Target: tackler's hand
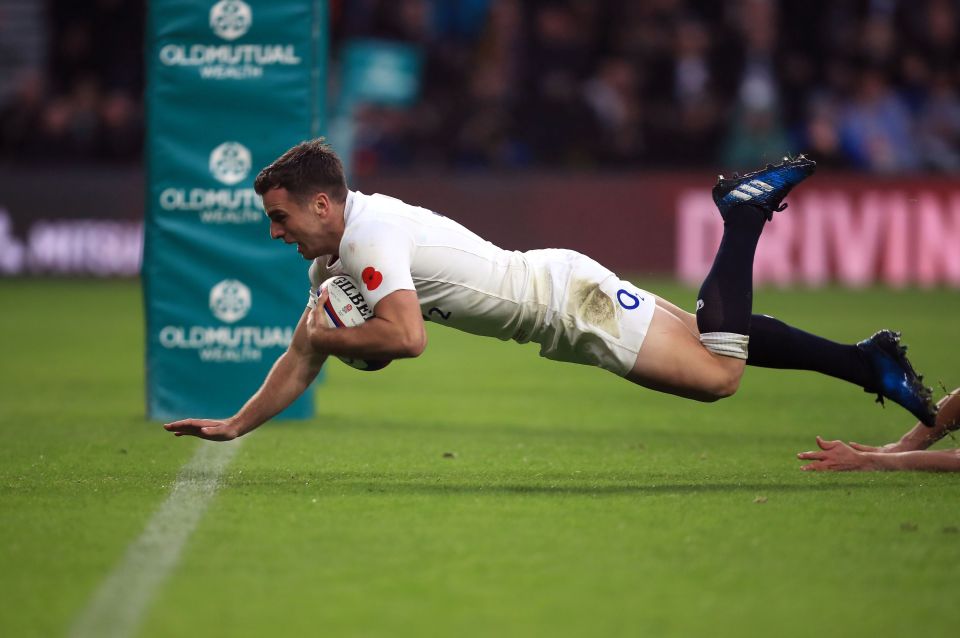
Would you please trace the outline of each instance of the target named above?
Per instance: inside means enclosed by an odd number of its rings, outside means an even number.
[[[816,440],[820,450],[798,453],[797,458],[804,460],[814,461],[799,468],[806,471],[851,471],[872,469],[873,462],[868,453],[859,452],[840,440],[827,441],[818,436]]]

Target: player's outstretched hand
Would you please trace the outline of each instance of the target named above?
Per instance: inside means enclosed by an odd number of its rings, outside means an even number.
[[[814,461],[800,468],[806,471],[851,471],[871,469],[871,461],[868,455],[854,449],[840,440],[827,441],[818,436],[816,440],[820,450],[798,453],[798,459]]]
[[[177,436],[192,436],[213,441],[228,441],[237,438],[240,434],[237,427],[227,421],[206,419],[185,419],[165,424],[163,428]]]

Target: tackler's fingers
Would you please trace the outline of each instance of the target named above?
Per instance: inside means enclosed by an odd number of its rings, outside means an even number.
[[[832,440],[828,441],[824,439],[817,435],[816,439],[819,447],[824,450],[828,450],[832,449],[838,445],[842,445],[842,442],[839,440]]]

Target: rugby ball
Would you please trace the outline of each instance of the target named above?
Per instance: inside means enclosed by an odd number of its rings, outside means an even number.
[[[325,289],[328,293],[328,298],[323,306],[323,312],[329,326],[334,328],[351,327],[362,325],[365,321],[374,316],[372,310],[367,304],[356,282],[348,276],[342,275],[329,278],[321,284],[317,291],[318,297]],[[341,361],[356,369],[366,371],[374,371],[382,369],[389,364],[391,360],[375,360],[337,356]]]

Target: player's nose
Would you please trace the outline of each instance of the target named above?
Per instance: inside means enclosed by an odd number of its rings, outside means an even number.
[[[283,236],[283,232],[281,228],[277,225],[271,222],[270,227],[270,235],[272,239],[278,239]]]

